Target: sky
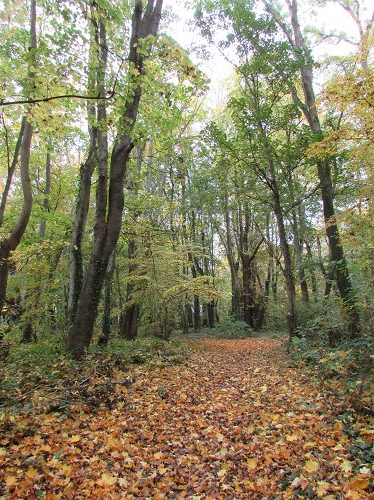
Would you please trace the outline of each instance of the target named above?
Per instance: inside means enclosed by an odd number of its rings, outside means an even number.
[[[348,13],[332,1],[327,3],[325,7],[317,9],[311,5],[316,2],[309,1],[303,2],[305,6],[301,7],[302,2],[300,0],[300,17],[302,25],[306,24],[320,28],[325,32],[344,32],[357,39],[357,29]],[[192,27],[187,24],[192,15],[185,6],[186,2],[183,0],[164,0],[164,6],[172,9],[177,13],[179,20],[175,21],[170,25],[168,30],[180,45],[188,50],[195,45],[206,43]],[[233,66],[215,49],[211,47],[212,56],[209,61],[202,61],[192,53],[192,60],[198,64],[211,80],[211,92],[215,93],[217,99],[222,87],[221,82],[229,77],[233,70]],[[345,55],[352,50],[352,46],[344,43],[333,44],[327,42],[315,47],[314,52],[316,58],[320,59],[328,55]],[[371,17],[373,7],[372,0],[359,0],[364,18]]]

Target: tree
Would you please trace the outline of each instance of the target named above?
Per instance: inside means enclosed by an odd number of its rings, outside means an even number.
[[[349,328],[352,338],[360,331],[359,313],[357,303],[349,273],[335,213],[334,193],[331,175],[331,166],[328,159],[319,159],[316,163],[320,182],[323,211],[330,252],[331,265],[334,271],[338,289],[344,305],[349,322]],[[296,87],[289,82],[291,94],[295,103],[302,111],[317,142],[324,136],[319,116],[313,83],[313,68],[314,64],[310,49],[307,45],[300,26],[298,15],[298,5],[297,0],[287,1],[291,23],[287,25],[283,17],[273,4],[264,0],[264,4],[267,10],[282,30],[295,56],[302,55],[302,64],[300,68],[300,76],[303,93],[303,99],[299,95]]]
[[[148,0],[144,13],[141,0],[136,0],[132,23],[129,58],[130,65],[128,93],[111,157],[109,180],[109,189],[106,218],[97,224],[95,230],[96,236],[88,266],[79,297],[76,314],[68,336],[67,349],[76,358],[82,357],[90,343],[102,287],[109,260],[117,242],[120,233],[124,200],[123,190],[126,167],[131,152],[134,146],[131,134],[137,118],[142,92],[141,80],[145,69],[144,65],[145,59],[149,56],[154,38],[157,34],[161,16],[162,0],[157,0],[156,5],[153,0]],[[100,206],[103,200],[98,199]],[[104,196],[103,190],[99,196]]]
[[[3,199],[1,204],[2,214],[5,207],[7,197],[9,192],[10,184],[18,159],[18,155],[20,155],[20,162],[21,180],[23,196],[23,204],[21,212],[16,223],[11,230],[10,235],[0,242],[0,310],[2,310],[6,295],[8,280],[11,254],[18,246],[22,238],[28,224],[30,217],[32,208],[33,196],[29,174],[31,146],[33,132],[33,128],[29,114],[31,110],[28,110],[28,115],[22,120],[20,134],[16,146],[13,160],[8,170],[8,182],[3,194]],[[26,93],[28,97],[32,96],[35,86],[35,75],[37,42],[36,31],[36,0],[31,0],[30,19],[29,56],[28,72]]]

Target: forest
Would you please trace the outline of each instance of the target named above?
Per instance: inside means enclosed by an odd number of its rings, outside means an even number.
[[[374,169],[374,11],[367,0],[204,0],[171,2],[166,0],[4,0],[0,5],[1,40],[0,105],[0,402],[1,412],[0,456],[3,498],[130,498],[263,499],[292,498],[359,499],[374,496]]]

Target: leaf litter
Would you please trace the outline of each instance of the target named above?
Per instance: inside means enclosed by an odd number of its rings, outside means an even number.
[[[0,461],[4,498],[47,499],[137,499],[277,499],[322,498],[326,500],[374,498],[372,453],[374,432],[372,419],[349,415],[344,407],[344,400],[335,393],[327,393],[307,378],[302,371],[292,368],[279,340],[259,339],[219,340],[205,339],[193,342],[193,352],[186,363],[170,366],[144,365],[134,368],[130,382],[128,374],[118,370],[113,373],[110,393],[104,405],[93,407],[78,401],[67,412],[43,410],[43,399],[33,398],[33,411],[5,413],[0,447]],[[92,385],[100,385],[100,380],[92,380]]]

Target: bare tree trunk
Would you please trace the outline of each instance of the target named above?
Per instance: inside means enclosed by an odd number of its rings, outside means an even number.
[[[13,175],[17,165],[21,149],[21,147],[26,121],[26,117],[24,116],[21,121],[21,125],[14,153],[12,162],[8,166],[8,170],[7,177],[1,199],[0,210],[0,227],[2,226],[3,222],[6,205],[10,189],[12,183]]]
[[[278,189],[275,189],[273,198],[274,200],[274,210],[277,221],[279,234],[280,244],[282,252],[284,264],[284,272],[283,272],[286,284],[287,304],[287,316],[288,332],[290,340],[296,336],[297,320],[295,302],[295,286],[292,265],[292,261],[284,224],[283,214],[279,196]]]
[[[112,284],[112,279],[116,266],[116,249],[114,249],[112,256],[110,265],[108,267],[105,278],[104,295],[104,306],[102,320],[102,334],[98,341],[98,345],[102,344],[106,345],[110,339],[111,329],[111,304],[112,296],[111,292]]]
[[[249,239],[250,219],[247,207],[246,208],[243,221],[242,207],[239,205],[239,239],[238,250],[242,265],[242,276],[243,274],[242,291],[243,317],[245,322],[255,330],[261,329],[265,315],[265,302],[262,297],[257,297],[256,284],[255,258],[265,238],[260,239],[251,251],[249,247]]]
[[[70,278],[67,321],[69,332],[73,325],[83,284],[84,268],[83,242],[90,203],[92,175],[97,165],[99,165],[99,178],[97,191],[96,220],[94,231],[94,238],[97,239],[97,219],[102,218],[103,206],[102,199],[105,204],[106,190],[107,150],[105,155],[106,133],[105,129],[106,123],[106,116],[105,103],[99,102],[96,107],[90,100],[87,104],[88,131],[90,140],[88,154],[86,160],[81,166],[79,174],[78,197],[73,230],[70,242]],[[96,17],[96,6],[91,3],[91,15],[89,20],[90,40],[88,91],[105,95],[104,84],[107,54],[105,34],[105,28],[101,17],[98,25]]]
[[[135,262],[135,260],[137,249],[135,240],[130,239],[128,243],[128,260],[129,258],[128,280],[126,294],[126,303],[131,305],[125,305],[125,310],[121,313],[120,326],[120,336],[128,340],[134,340],[137,336],[139,313],[140,315],[140,308],[138,303],[132,303],[132,297],[135,287],[132,281],[133,276],[137,269]]]
[[[296,265],[298,270],[298,274],[301,292],[302,300],[305,304],[309,303],[309,292],[308,287],[303,260],[303,240],[300,235],[299,230],[299,224],[295,208],[292,211],[292,224],[294,244],[294,248],[296,261]]]
[[[309,262],[309,267],[308,269],[311,276],[312,289],[314,302],[318,302],[318,285],[314,267],[313,262],[314,259],[311,246],[309,242],[305,237],[304,241]]]
[[[230,216],[229,212],[228,203],[227,189],[226,187],[225,198],[225,214],[226,236],[226,249],[227,257],[229,264],[230,268],[231,284],[231,307],[230,314],[233,320],[240,320],[240,286],[238,272],[238,267],[234,257],[232,238],[231,231]]]
[[[69,334],[67,345],[67,350],[76,358],[81,358],[90,344],[102,287],[108,262],[116,244],[120,233],[124,200],[123,188],[127,162],[134,145],[131,135],[138,115],[138,111],[141,98],[141,87],[139,79],[144,72],[144,65],[145,57],[144,50],[138,42],[150,35],[156,36],[161,16],[162,0],[157,0],[156,6],[152,0],[148,0],[144,14],[141,0],[137,0],[135,6],[132,22],[129,61],[137,71],[131,74],[132,80],[129,85],[129,90],[119,134],[114,145],[111,158],[108,205],[108,212],[106,220],[102,227],[97,232],[98,236],[95,241],[94,246],[80,295],[75,319]],[[149,54],[151,49],[146,52]]]

